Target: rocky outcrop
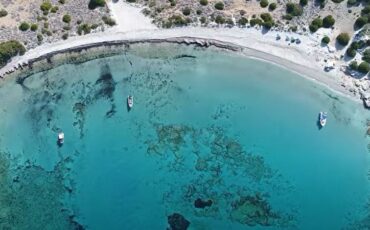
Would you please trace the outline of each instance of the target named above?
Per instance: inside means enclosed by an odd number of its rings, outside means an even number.
[[[168,223],[170,226],[171,227],[167,229],[169,230],[187,230],[190,224],[190,222],[184,218],[181,214],[177,213],[171,214],[173,215],[168,216]]]

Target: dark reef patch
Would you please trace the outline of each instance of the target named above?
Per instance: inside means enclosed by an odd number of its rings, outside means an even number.
[[[67,165],[70,163],[70,159],[61,160],[52,171],[45,171],[42,167],[31,164],[29,161],[22,165],[12,166],[12,160],[8,154],[0,152],[0,210],[1,216],[0,229],[68,229],[72,230],[79,229],[83,229],[82,225],[73,220],[71,220],[69,216],[72,211],[65,207],[63,201],[68,193],[65,187],[66,180],[69,180]]]
[[[178,213],[171,214],[173,215],[168,216],[168,223],[170,226],[171,227],[167,229],[169,230],[187,230],[190,224],[190,222],[186,219],[182,215]]]
[[[199,198],[197,198],[194,202],[194,207],[197,208],[204,208],[209,207],[213,204],[212,200],[203,200]]]
[[[215,126],[204,128],[198,128],[181,124],[154,124],[156,134],[154,140],[146,142],[148,147],[146,152],[151,156],[156,156],[160,162],[168,162],[166,169],[168,174],[177,174],[182,180],[169,187],[164,196],[163,202],[169,210],[186,210],[200,217],[224,218],[247,225],[270,225],[280,227],[294,225],[293,211],[285,210],[277,216],[278,210],[273,211],[267,199],[270,195],[270,191],[266,191],[266,187],[274,187],[274,195],[286,193],[291,188],[289,183],[281,178],[280,174],[270,168],[265,162],[264,158],[259,154],[246,151],[238,139],[233,137],[222,128]],[[181,175],[193,174],[190,180]],[[190,209],[189,203],[193,203],[195,208]],[[243,213],[251,210],[246,218]],[[208,200],[201,200],[200,197],[208,197]],[[263,196],[255,195],[264,192]],[[232,215],[225,213],[234,213]]]

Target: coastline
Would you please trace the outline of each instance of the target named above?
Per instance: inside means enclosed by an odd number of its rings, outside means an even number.
[[[175,37],[167,35],[171,30],[166,33],[160,33],[167,30],[156,30],[152,36],[148,36],[147,31],[131,33],[119,33],[115,32],[102,34],[98,33],[79,37],[74,37],[72,42],[68,40],[55,43],[45,44],[27,52],[25,55],[16,57],[4,67],[0,71],[0,77],[5,78],[9,75],[16,75],[20,73],[26,73],[31,70],[35,72],[28,73],[27,75],[37,72],[43,71],[51,68],[55,65],[49,60],[59,55],[76,53],[86,58],[91,52],[94,53],[94,49],[105,49],[102,53],[106,56],[117,54],[123,50],[110,49],[110,47],[124,47],[139,43],[172,43],[188,45],[195,45],[199,47],[209,47],[211,46],[236,52],[247,57],[269,62],[280,66],[296,73],[306,78],[328,87],[328,88],[352,99],[358,102],[360,98],[353,95],[339,84],[336,80],[330,77],[330,75],[319,69],[317,65],[307,63],[309,58],[304,65],[298,63],[303,56],[296,56],[296,62],[293,62],[289,57],[280,57],[262,50],[255,49],[254,47],[246,46],[232,42],[233,37],[227,38],[221,36],[222,40],[212,38],[184,36]],[[38,70],[32,68],[43,60],[52,65],[48,67],[44,67]],[[100,55],[90,58],[91,59],[103,57]],[[187,31],[180,28],[179,31]],[[76,62],[75,59],[69,62]],[[163,36],[154,36],[159,34]],[[86,52],[84,55],[82,52]]]
[[[347,75],[342,72],[344,62],[338,57],[345,50],[339,50],[333,53],[330,48],[321,46],[320,38],[316,35],[302,34],[273,30],[267,32],[257,28],[237,27],[180,27],[169,29],[161,29],[154,26],[148,17],[144,16],[141,12],[141,7],[131,5],[124,2],[115,2],[109,1],[108,6],[112,17],[116,19],[117,25],[102,32],[97,32],[82,36],[77,36],[51,43],[45,43],[33,49],[29,50],[22,56],[14,57],[7,65],[0,69],[0,78],[5,78],[10,75],[16,75],[20,72],[31,69],[37,63],[43,63],[39,69],[51,68],[51,58],[70,53],[71,60],[65,61],[70,63],[84,58],[79,56],[95,56],[96,59],[105,55],[113,55],[119,51],[116,47],[139,43],[155,43],[166,42],[205,47],[212,46],[229,50],[239,53],[245,56],[276,64],[309,79],[326,86],[330,89],[357,101],[364,100],[363,96],[370,87],[367,79],[357,79]],[[329,72],[323,71],[328,62],[336,62],[335,68]],[[96,49],[101,50],[95,55],[94,53]],[[299,43],[294,42],[299,39]],[[108,48],[115,47],[115,49]]]

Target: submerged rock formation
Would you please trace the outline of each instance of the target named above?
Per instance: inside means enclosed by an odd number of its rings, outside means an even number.
[[[199,198],[194,201],[194,206],[197,208],[201,208],[210,207],[213,203],[213,201],[211,200],[206,200],[206,201]]]
[[[168,223],[170,226],[169,230],[185,230],[189,228],[190,222],[184,218],[181,214],[175,213],[169,216],[168,217]]]

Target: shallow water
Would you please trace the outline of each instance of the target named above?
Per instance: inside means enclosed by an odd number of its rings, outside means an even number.
[[[213,49],[206,50],[186,46],[162,44],[158,45],[137,45],[121,55],[92,61],[76,65],[65,65],[30,76],[21,85],[10,79],[0,87],[0,145],[2,153],[0,169],[0,221],[0,226],[22,229],[40,229],[41,225],[48,229],[77,229],[83,226],[87,229],[166,229],[168,216],[178,212],[190,222],[189,229],[244,229],[248,227],[256,229],[367,229],[369,183],[368,176],[369,164],[366,131],[367,114],[361,106],[293,73],[272,64],[245,58],[240,55]],[[327,126],[320,130],[317,125],[318,111],[328,111],[329,117]],[[56,145],[56,135],[61,129],[66,133],[65,143],[61,148]],[[198,198],[212,201],[211,207],[197,208],[193,204]],[[134,94],[135,104],[132,110],[127,110],[126,99],[127,94]]]

